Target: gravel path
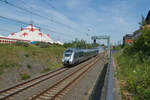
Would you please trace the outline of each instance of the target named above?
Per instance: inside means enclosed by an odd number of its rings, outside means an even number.
[[[76,83],[72,89],[64,96],[62,100],[88,100],[88,98],[91,92],[92,92],[92,88],[94,84],[95,86],[96,80],[97,80],[99,75],[100,75],[102,70],[104,66],[104,62],[101,60],[99,60],[98,63],[97,63],[95,68],[93,69],[83,77],[80,81]]]

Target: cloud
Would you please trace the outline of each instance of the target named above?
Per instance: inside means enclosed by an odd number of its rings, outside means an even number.
[[[88,40],[86,41],[91,41],[89,36],[98,35],[102,35],[106,33],[110,35],[112,38],[112,42],[120,40],[124,34],[131,33],[137,28],[136,22],[137,23],[137,19],[135,18],[136,17],[138,17],[134,15],[135,11],[135,4],[133,7],[133,1],[125,0],[127,1],[117,0],[110,1],[100,0],[102,1],[94,0],[55,0],[51,1],[47,0],[23,0],[19,1],[17,0],[13,0],[12,3],[36,13],[37,13],[44,17],[37,16],[15,8],[8,6],[9,5],[0,4],[0,9],[1,15],[27,22],[33,21],[33,22],[41,27],[56,31],[61,33],[57,33],[46,30],[41,30],[46,33],[50,33],[51,37],[56,40],[59,39],[64,42],[66,41],[70,41],[76,38],[83,39],[81,38]],[[12,23],[14,22],[8,22],[12,24],[10,24],[4,25],[10,27],[11,25],[19,28],[18,24]],[[12,27],[11,30],[12,30],[16,31],[16,27]],[[87,36],[87,34],[88,33],[91,35]],[[53,5],[54,7],[50,6]],[[3,27],[2,25],[1,28]]]
[[[47,9],[42,6],[35,5],[33,6],[34,5],[30,6],[30,4],[28,7],[24,7],[28,9],[33,7],[32,12],[34,12],[38,13],[37,10],[38,11],[42,11],[44,12],[38,14],[40,14],[46,17],[41,18],[41,17],[34,16],[28,13],[21,13],[20,15],[20,11],[18,12],[10,11],[6,10],[7,13],[3,13],[3,16],[9,17],[13,19],[19,19],[20,21],[29,22],[32,20],[34,23],[38,24],[42,27],[50,28],[50,30],[55,30],[56,32],[60,32],[60,34],[61,38],[63,36],[62,33],[67,33],[63,35],[65,36],[63,37],[68,37],[74,39],[74,38],[79,36],[80,33],[79,33],[75,31],[74,32],[75,28],[78,32],[79,26],[80,28],[79,24],[76,23],[72,21],[64,15],[52,9]],[[53,38],[55,38],[56,33],[53,33],[55,34],[54,37],[52,33]],[[59,33],[57,33],[57,37],[58,35]],[[81,36],[82,38],[82,35]]]
[[[65,5],[70,9],[74,9],[72,10],[76,9],[76,10],[80,9],[87,8],[90,2],[90,0],[66,0]]]

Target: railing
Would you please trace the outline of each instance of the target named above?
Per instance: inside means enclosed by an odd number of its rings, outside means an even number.
[[[113,82],[114,84],[113,79],[113,63],[112,56],[112,52],[110,52],[110,56],[108,68],[108,73],[107,71],[108,75],[108,82],[107,86],[106,90],[107,88],[106,93],[106,100],[114,100],[114,96],[113,89],[114,85]]]

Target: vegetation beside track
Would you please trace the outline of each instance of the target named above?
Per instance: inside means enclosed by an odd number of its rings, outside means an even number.
[[[120,82],[121,91],[123,99],[126,100],[149,100],[150,94],[150,57],[150,29],[145,29],[141,31],[143,32],[142,33],[133,43],[133,44],[126,46],[117,53],[114,55],[115,61],[116,63],[117,61],[117,75]]]
[[[22,81],[30,78],[33,78],[39,75],[49,71],[63,66],[61,60],[64,50],[69,47],[85,48],[91,48],[94,46],[91,44],[87,44],[86,47],[85,46],[85,41],[81,40],[81,41],[72,42],[70,43],[66,43],[63,46],[58,44],[52,44],[41,42],[35,42],[34,44],[30,44],[21,42],[17,42],[12,44],[0,44],[0,89],[3,89]],[[77,44],[75,47],[75,43]]]
[[[24,67],[25,67],[29,70],[32,70],[32,68],[36,69],[36,65],[43,67],[39,69],[41,69],[41,72],[46,72],[50,70],[55,68],[62,67],[61,60],[63,53],[65,49],[63,46],[55,44],[53,45],[45,44],[43,43],[35,45],[29,45],[25,43],[17,43],[15,44],[10,44],[12,45],[4,44],[0,44],[0,75],[1,75],[6,72],[7,72],[8,69],[11,69],[19,67],[19,68]],[[22,75],[22,73],[19,74]]]
[[[64,43],[64,47],[67,48],[73,48],[74,47],[78,48],[87,49],[93,48],[93,43],[86,43],[86,41],[84,40],[80,40],[76,39],[76,40],[68,43]],[[100,45],[96,43],[96,47]]]

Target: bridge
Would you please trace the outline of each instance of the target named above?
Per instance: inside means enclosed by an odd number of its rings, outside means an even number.
[[[96,46],[96,40],[107,40],[107,45],[109,58],[110,56],[110,36],[108,35],[102,35],[98,36],[92,36],[91,38],[93,41],[94,46]]]

